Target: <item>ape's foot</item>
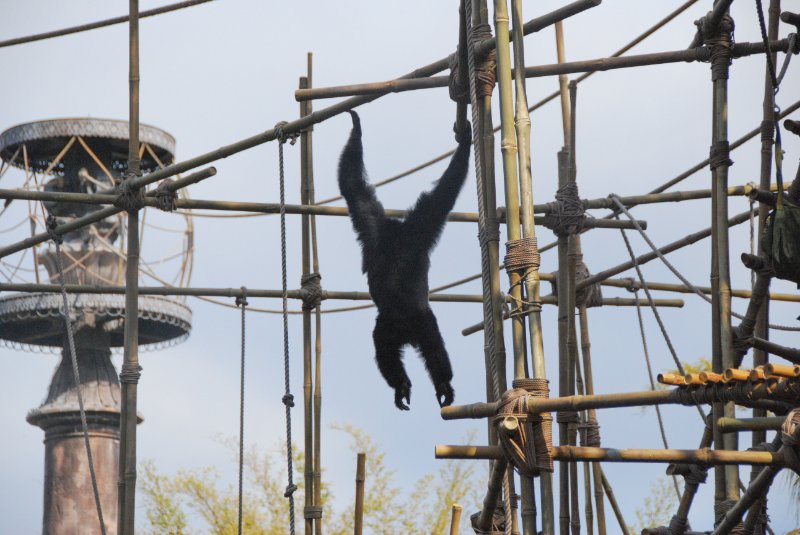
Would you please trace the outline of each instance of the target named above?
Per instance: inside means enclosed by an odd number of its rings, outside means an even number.
[[[398,409],[407,411],[411,408],[407,405],[411,403],[410,402],[411,385],[408,383],[404,383],[403,385],[395,389],[395,404]],[[405,403],[402,401],[405,400]]]
[[[436,385],[436,395],[438,403],[442,407],[448,406],[452,404],[454,400],[454,391],[452,387],[449,382],[444,382]]]

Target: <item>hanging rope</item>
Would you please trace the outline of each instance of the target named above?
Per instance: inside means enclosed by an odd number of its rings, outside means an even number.
[[[64,319],[67,334],[68,346],[75,383],[84,443],[87,454],[91,483],[100,527],[102,535],[106,535],[106,529],[103,517],[102,509],[89,436],[89,432],[82,392],[79,368],[72,324],[70,316],[62,258],[61,247],[64,238],[56,233],[57,220],[52,214],[47,217],[46,229],[55,246],[56,253],[55,257],[57,270],[59,274],[59,282],[62,300],[62,315]]]
[[[242,286],[242,295],[236,297],[235,303],[241,310],[241,353],[240,376],[240,388],[239,454],[238,477],[238,535],[242,535],[243,531],[243,499],[244,435],[245,388],[245,367],[246,325],[247,288]]]
[[[284,373],[285,393],[282,399],[285,409],[287,454],[287,476],[288,482],[284,494],[289,502],[290,530],[291,535],[295,535],[295,512],[294,493],[298,488],[293,482],[292,442],[291,435],[291,409],[294,405],[294,399],[290,389],[290,365],[288,319],[288,296],[287,271],[285,192],[284,161],[283,146],[286,141],[291,139],[290,144],[294,144],[297,135],[290,136],[283,132],[283,127],[287,122],[279,122],[275,127],[275,133],[278,144],[279,169],[280,210],[281,258],[282,289],[283,342],[284,362]]]
[[[608,197],[613,200],[620,210],[632,223],[634,227],[646,242],[653,252],[678,279],[693,292],[703,299],[706,303],[711,303],[711,298],[704,293],[690,282],[680,271],[678,271],[659,249],[655,245],[646,233],[632,216],[616,194],[612,194]],[[769,328],[777,330],[790,331],[794,332],[800,331],[800,327],[781,325],[769,324]],[[744,320],[745,316],[732,311],[731,315],[737,319]]]

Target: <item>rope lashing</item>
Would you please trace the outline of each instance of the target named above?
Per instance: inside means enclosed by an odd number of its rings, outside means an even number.
[[[61,249],[63,238],[55,232],[57,221],[53,215],[49,214],[46,221],[47,232],[54,242],[56,254],[55,258],[62,301],[62,316],[64,320],[67,335],[68,347],[75,384],[75,390],[79,408],[79,413],[84,444],[87,455],[92,488],[101,534],[106,535],[106,528],[103,515],[89,434],[88,425],[82,391],[82,386],[72,323],[69,312],[69,307],[65,280]]]
[[[487,97],[492,95],[496,81],[496,69],[497,65],[496,56],[496,48],[492,47],[485,55],[475,58],[476,62],[475,74],[477,86],[478,97]],[[481,42],[492,38],[491,26],[488,24],[480,24],[471,27],[471,38],[473,47]]]
[[[544,225],[549,228],[559,237],[563,237],[573,234],[579,234],[583,229],[585,209],[579,195],[577,183],[572,182],[568,182],[559,187],[555,195],[556,200],[552,205],[551,211],[545,217]]]
[[[236,306],[241,308],[241,342],[240,387],[239,451],[238,466],[238,515],[237,534],[242,535],[243,531],[243,488],[244,448],[244,422],[245,400],[245,369],[246,327],[247,288],[243,286],[241,286],[242,294],[236,297],[235,302]]]
[[[139,188],[132,188],[130,185],[130,180],[138,175],[135,172],[127,171],[122,180],[117,184],[116,188],[117,198],[114,202],[115,206],[122,209],[127,212],[134,212],[139,210],[144,206],[143,191]]]
[[[479,229],[478,238],[481,245],[488,244],[492,242],[499,242],[500,239],[499,222],[497,218],[486,217],[486,225]]]
[[[157,187],[154,194],[156,203],[156,207],[160,210],[168,212],[174,212],[177,208],[177,200],[178,196],[177,192],[170,189],[170,185],[175,182],[171,179],[167,178],[160,182]]]
[[[575,301],[576,307],[585,306],[589,308],[602,306],[602,287],[600,281],[575,291]],[[581,260],[576,263],[575,279],[577,284],[590,277],[591,275],[587,265]],[[553,295],[558,295],[558,277],[550,281]],[[634,286],[630,286],[628,291],[636,291],[630,288]]]
[[[323,506],[304,506],[304,519],[321,519],[323,515]]]
[[[293,482],[293,475],[291,417],[291,409],[294,405],[294,399],[290,389],[290,362],[288,320],[287,250],[285,196],[285,177],[283,145],[288,139],[293,145],[298,134],[287,134],[284,130],[284,125],[289,124],[284,121],[276,124],[274,129],[278,145],[279,169],[280,232],[281,256],[282,308],[283,333],[284,379],[285,393],[281,400],[285,407],[286,441],[287,485],[283,496],[289,500],[289,512],[290,534],[295,535],[295,506],[293,493],[297,490],[297,486]]]
[[[712,26],[711,21],[711,11],[708,14],[695,22],[699,33],[704,43],[710,50],[710,59],[712,76],[712,80],[729,79],[729,68],[732,62],[733,43],[734,44],[733,34],[735,27],[734,21],[727,13],[723,15],[718,24]]]
[[[600,426],[596,418],[588,417],[586,421],[578,424],[579,431],[584,431],[580,433],[581,441],[581,445],[585,447],[601,447],[601,443]]]
[[[459,67],[459,51],[457,50],[455,54],[451,55],[449,59],[449,71],[448,86],[450,98],[455,102],[469,104],[470,100],[468,84],[462,84],[462,76]]]
[[[536,237],[529,236],[519,239],[506,242],[506,254],[504,260],[505,268],[508,273],[521,272],[524,278],[531,271],[535,272],[539,270],[541,260]]]
[[[744,325],[732,326],[732,337],[733,347],[736,353],[743,356],[751,349],[754,338],[753,335],[753,329],[745,327]],[[754,321],[750,320],[743,320],[742,324],[746,321],[748,321],[754,324]],[[745,334],[746,331],[750,334]]]
[[[528,415],[528,405],[536,398],[548,399],[549,395],[549,380],[533,377],[532,379],[515,379],[511,390],[506,391],[501,398],[495,418],[496,424],[507,423],[504,429],[500,429],[498,433],[500,443],[507,458],[520,473],[528,477],[538,476],[542,472],[553,472],[553,461],[551,453],[552,443],[552,416],[548,413]]]
[[[714,504],[715,520],[715,527],[724,520],[728,512],[737,504],[737,500],[724,500]],[[745,535],[744,524],[740,521],[732,527],[732,528],[728,533],[731,535]]]
[[[718,141],[711,145],[709,155],[709,162],[710,170],[713,171],[719,167],[725,166],[729,167],[733,165],[734,162],[730,159],[730,144],[726,141]]]
[[[324,295],[321,284],[321,274],[313,272],[301,276],[301,298],[303,303],[302,308],[304,310],[313,310],[322,302]]]

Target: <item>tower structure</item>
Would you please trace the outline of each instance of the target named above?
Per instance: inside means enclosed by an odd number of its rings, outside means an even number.
[[[45,459],[43,533],[47,535],[100,534],[77,399],[79,388],[84,401],[95,470],[108,534],[116,534],[117,487],[120,408],[119,378],[111,360],[111,349],[123,346],[125,295],[70,294],[68,314],[73,328],[81,384],[76,386],[62,312],[62,297],[58,294],[11,294],[0,298],[0,340],[22,348],[61,348],[61,361],[55,370],[44,402],[27,414],[27,421],[45,431]],[[128,123],[123,121],[95,119],[59,119],[17,125],[0,134],[0,157],[8,165],[25,170],[27,183],[32,177],[41,190],[66,193],[96,192],[114,188],[115,178],[125,171],[128,146]],[[112,216],[64,236],[61,248],[64,283],[103,286],[122,284],[125,272],[124,217]],[[191,311],[179,297],[139,296],[139,345],[174,343],[187,338],[191,328]],[[142,124],[140,132],[143,173],[173,162],[175,139],[162,130]],[[103,208],[97,205],[57,201],[47,202],[36,208],[32,222],[53,214],[60,224]],[[41,265],[52,283],[61,282],[52,244],[33,251],[37,283]]]

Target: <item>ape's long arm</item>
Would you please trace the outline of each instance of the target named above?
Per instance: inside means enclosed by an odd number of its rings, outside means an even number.
[[[428,247],[432,247],[440,236],[445,224],[448,215],[452,209],[465,181],[469,165],[470,145],[470,131],[466,131],[457,136],[459,145],[447,168],[432,191],[422,193],[406,219],[406,224],[415,237]]]
[[[361,128],[359,116],[355,112],[350,111],[353,122],[353,127],[347,143],[344,148],[340,158],[338,173],[338,181],[340,190],[346,201],[354,228],[363,246],[372,246],[376,244],[379,224],[385,216],[383,207],[375,195],[374,188],[366,182],[366,175],[363,162],[363,149],[361,139]]]

